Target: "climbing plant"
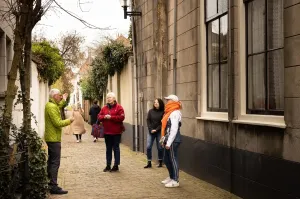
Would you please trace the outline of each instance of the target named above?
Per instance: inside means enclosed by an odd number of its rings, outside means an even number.
[[[93,85],[95,85],[95,93],[97,97],[96,99],[101,99],[103,95],[104,91],[105,92],[108,80],[108,66],[102,59],[96,58],[97,59],[93,60],[92,65],[91,77]]]
[[[111,76],[113,76],[116,72],[120,73],[125,65],[128,59],[129,55],[131,51],[131,48],[127,47],[123,44],[119,42],[115,41],[113,41],[105,46],[104,46],[102,54],[103,54],[103,61],[105,62],[107,69],[108,74]]]
[[[132,44],[132,23],[130,23],[130,25],[128,33],[128,38],[130,42],[131,46]]]
[[[80,82],[80,85],[82,93],[84,99],[89,100],[97,99],[97,97],[95,93],[96,91],[95,87],[93,85],[92,80],[89,76],[85,76],[87,77],[82,78]]]
[[[91,100],[96,99],[101,99],[106,88],[107,83],[108,79],[107,66],[103,60],[99,57],[96,57],[93,61],[91,65],[92,66],[91,71],[90,71],[88,76],[87,76],[82,79],[80,84],[83,95],[84,98],[87,99]]]
[[[87,77],[84,77],[81,81],[81,87],[83,94],[84,99],[102,99],[103,94],[106,90],[108,79],[108,75],[113,76],[116,72],[120,73],[126,64],[129,56],[131,52],[131,48],[127,47],[123,44],[119,42],[115,41],[110,41],[109,43],[101,47],[101,53],[96,56],[91,65],[92,67]]]
[[[47,155],[42,140],[34,129],[30,128],[25,131],[24,125],[18,128],[12,123],[10,123],[11,129],[9,136],[9,140],[4,136],[2,127],[0,127],[0,198],[16,198],[16,192],[22,193],[22,198],[29,199],[42,199],[47,198],[48,185],[47,172]],[[22,98],[21,91],[18,93],[15,105],[22,103]],[[35,119],[35,115],[31,114],[31,118]],[[10,141],[13,145],[9,146]],[[0,120],[2,119],[0,115]]]
[[[64,72],[65,70],[65,66],[62,58],[59,52],[59,49],[49,42],[45,40],[44,41],[38,42],[34,42],[32,45],[32,50],[33,60],[38,63],[37,64],[38,71],[40,76],[41,80],[46,81],[44,82],[48,81],[49,85],[52,85],[55,81],[59,79]]]
[[[11,192],[10,190],[11,174],[9,171],[10,167],[9,162],[9,144],[7,136],[5,136],[4,130],[1,126],[0,129],[0,198],[10,198],[10,194]]]
[[[29,155],[28,159],[29,165],[29,183],[30,189],[28,194],[30,199],[39,199],[46,198],[48,185],[47,172],[47,158],[46,160],[47,154],[45,148],[43,148],[43,144],[42,140],[39,136],[36,131],[31,129],[29,132],[25,132],[28,144]]]

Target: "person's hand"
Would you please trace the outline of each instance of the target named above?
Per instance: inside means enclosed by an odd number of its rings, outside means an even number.
[[[110,119],[111,117],[111,116],[107,114],[106,116],[105,114],[105,119]]]
[[[63,94],[63,99],[66,101],[68,97],[68,93],[64,93],[66,94]]]
[[[166,145],[165,148],[165,149],[169,150],[170,148],[170,147]]]
[[[151,133],[155,133],[156,131],[157,130],[152,130]]]
[[[71,124],[74,120],[74,117],[72,117],[70,118]]]

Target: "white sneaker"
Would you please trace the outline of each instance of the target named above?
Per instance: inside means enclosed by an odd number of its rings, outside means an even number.
[[[170,182],[171,181],[173,180],[169,177],[168,176],[165,180],[161,181],[162,184],[166,184]]]
[[[179,187],[179,182],[175,181],[176,180],[171,180],[169,183],[165,184],[165,187],[169,188],[178,187]]]
[[[79,143],[81,141],[77,140],[76,142]]]

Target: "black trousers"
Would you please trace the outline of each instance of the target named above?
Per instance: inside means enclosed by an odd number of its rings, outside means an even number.
[[[48,148],[48,166],[47,168],[48,176],[50,180],[49,185],[52,186],[56,186],[58,185],[57,181],[59,166],[60,168],[61,150],[61,142],[47,142]]]
[[[81,134],[75,134],[77,140],[81,140],[82,136]]]
[[[121,134],[117,135],[105,135],[106,151],[106,157],[107,165],[110,166],[112,161],[112,150],[114,153],[114,160],[115,158],[114,165],[116,166],[120,165],[120,149],[119,145],[121,140]]]

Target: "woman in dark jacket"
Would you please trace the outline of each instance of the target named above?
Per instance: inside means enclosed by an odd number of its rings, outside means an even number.
[[[163,101],[159,98],[158,98],[154,100],[153,108],[149,110],[147,118],[147,124],[149,132],[148,134],[147,141],[147,154],[148,164],[143,168],[151,168],[152,166],[151,162],[152,160],[152,148],[155,138],[158,152],[158,163],[159,161],[158,167],[162,167],[163,150],[162,147],[159,142],[161,137],[161,121],[164,114],[164,105]]]
[[[90,109],[89,113],[90,117],[90,124],[92,125],[96,123],[98,114],[99,114],[101,109],[98,105],[98,101],[96,100],[94,100],[93,105]]]
[[[92,125],[96,123],[97,121],[97,117],[100,112],[101,108],[98,105],[98,101],[96,100],[94,100],[93,105],[90,109],[89,113],[90,117],[90,124]],[[94,137],[94,141],[95,143],[98,139],[98,137],[93,136]]]

